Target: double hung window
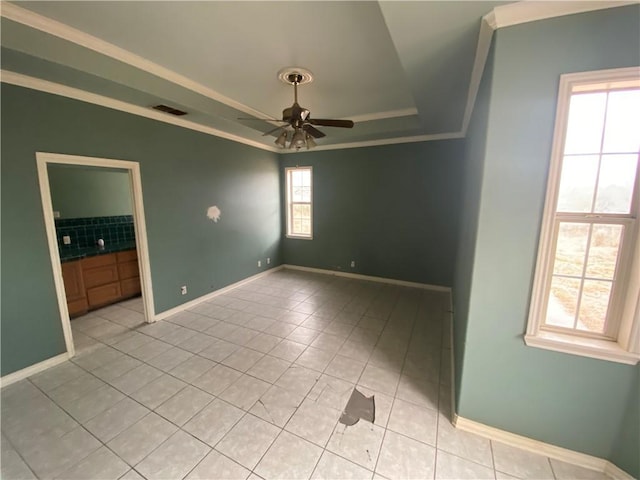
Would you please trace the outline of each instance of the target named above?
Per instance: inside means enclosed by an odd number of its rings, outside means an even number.
[[[640,261],[638,237],[640,129],[640,77],[638,68],[564,75],[561,79],[554,144],[526,341],[530,345],[627,363],[638,362]]]
[[[287,223],[287,237],[311,239],[313,223],[312,218],[312,167],[294,167],[285,169],[286,183]]]

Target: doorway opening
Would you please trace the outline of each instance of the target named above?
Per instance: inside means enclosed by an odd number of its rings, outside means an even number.
[[[60,315],[68,357],[76,355],[71,317],[83,319],[82,315],[102,307],[114,315],[118,314],[111,305],[120,302],[142,321],[150,323],[155,320],[139,164],[136,162],[38,152],[36,157],[45,224]],[[109,184],[94,189],[83,183],[103,180]],[[83,332],[77,329],[78,344],[88,345]]]

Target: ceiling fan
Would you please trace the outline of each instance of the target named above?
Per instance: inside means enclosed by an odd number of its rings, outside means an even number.
[[[284,109],[282,113],[282,120],[272,119],[262,119],[286,124],[275,128],[263,134],[263,136],[271,135],[279,130],[283,130],[274,142],[279,148],[286,148],[289,140],[288,148],[298,150],[303,147],[309,149],[317,146],[313,138],[321,138],[327,135],[314,126],[321,126],[345,128],[351,128],[355,125],[352,120],[329,119],[316,119],[311,117],[309,110],[299,105],[297,91],[298,86],[312,81],[311,73],[307,70],[287,68],[280,71],[278,77],[284,82],[294,86],[294,102],[292,106]],[[293,133],[289,139],[289,127],[293,128]]]

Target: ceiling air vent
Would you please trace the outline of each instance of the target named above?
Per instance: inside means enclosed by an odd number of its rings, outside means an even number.
[[[151,108],[167,113],[177,116],[182,116],[187,114],[187,112],[171,107],[166,105],[160,104],[161,105],[156,105]]]

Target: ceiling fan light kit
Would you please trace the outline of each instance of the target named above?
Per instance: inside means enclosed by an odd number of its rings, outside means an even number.
[[[265,132],[263,136],[271,135],[280,130],[283,130],[277,137],[274,143],[280,148],[285,149],[289,140],[288,149],[297,151],[303,147],[310,149],[317,146],[315,139],[327,136],[313,125],[343,128],[350,128],[354,127],[354,122],[350,120],[326,119],[317,119],[311,118],[309,110],[299,105],[297,89],[299,85],[304,85],[313,81],[313,74],[307,69],[299,67],[285,67],[278,72],[278,79],[285,83],[294,87],[294,102],[292,106],[284,109],[282,113],[282,120],[263,119],[287,124]],[[287,130],[290,126],[293,131],[290,140]]]

